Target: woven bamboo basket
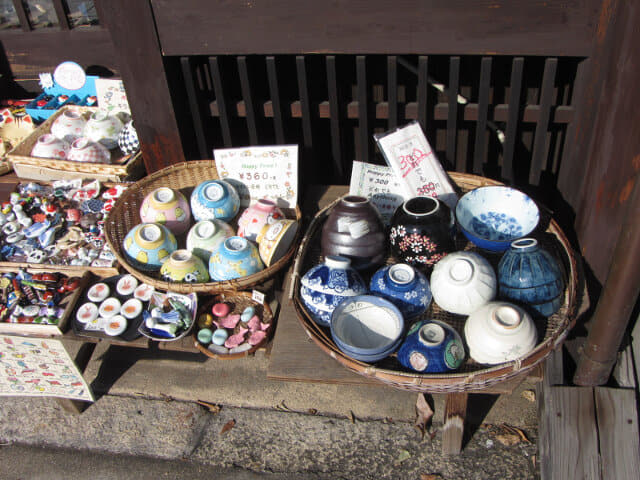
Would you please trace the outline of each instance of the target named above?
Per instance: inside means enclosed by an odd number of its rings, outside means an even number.
[[[219,179],[214,160],[200,160],[179,163],[158,171],[131,185],[116,201],[105,223],[105,235],[108,242],[121,265],[139,280],[149,284],[160,290],[169,290],[181,293],[199,292],[204,293],[217,293],[227,290],[244,290],[265,282],[288,264],[294,254],[303,229],[299,228],[295,238],[286,254],[274,264],[255,274],[231,280],[202,283],[187,283],[169,282],[162,279],[158,273],[138,271],[127,259],[123,247],[124,238],[131,228],[141,223],[139,212],[144,198],[156,188],[167,187],[181,191],[188,200],[194,188],[205,180]],[[302,217],[298,206],[294,209],[284,209],[283,212],[287,218],[295,218],[299,223]],[[179,248],[184,248],[186,234],[177,237]],[[235,227],[235,219],[230,223]]]
[[[32,157],[31,152],[39,137],[46,133],[50,133],[53,122],[66,110],[72,110],[77,111],[87,118],[95,111],[96,107],[65,106],[57,111],[10,151],[6,156],[19,177],[40,180],[46,180],[68,178],[96,178],[103,181],[119,182],[136,180],[144,174],[145,169],[142,157],[140,152],[131,155],[123,156],[117,148],[111,151],[112,156],[110,164],[86,163],[46,158]]]
[[[250,292],[225,291],[218,294],[213,297],[208,301],[199,309],[199,313],[210,313],[212,306],[218,303],[227,303],[231,308],[231,313],[236,314],[241,314],[246,307],[251,306],[256,310],[256,314],[261,318],[262,323],[270,324],[270,328],[264,340],[250,349],[242,352],[223,354],[219,354],[211,351],[197,340],[198,327],[194,327],[193,332],[193,336],[196,348],[202,353],[211,358],[226,360],[242,358],[251,354],[266,345],[274,333],[275,327],[275,320],[270,306],[266,303],[260,303],[254,300]]]
[[[560,259],[564,270],[566,285],[563,304],[559,311],[550,317],[536,319],[536,326],[541,340],[532,352],[514,361],[488,367],[468,359],[457,372],[442,374],[421,374],[404,369],[393,355],[375,364],[364,363],[345,355],[333,342],[329,329],[316,324],[302,302],[300,295],[300,281],[305,272],[321,261],[320,244],[322,227],[330,212],[340,198],[316,214],[302,241],[296,256],[290,294],[302,325],[308,335],[322,350],[351,371],[400,389],[433,393],[446,393],[478,391],[529,372],[563,342],[575,320],[577,309],[577,289],[579,272],[574,254],[566,237],[549,213],[541,208],[541,218],[538,228],[532,234],[543,247]],[[427,312],[414,321],[429,318],[443,321],[454,327],[462,335],[466,316],[457,315],[446,312],[432,302]],[[461,193],[483,186],[503,184],[486,178],[468,174],[448,173]],[[456,239],[456,249],[477,251],[496,267],[502,255],[479,250],[460,234]],[[397,262],[390,256],[387,260],[388,264]]]

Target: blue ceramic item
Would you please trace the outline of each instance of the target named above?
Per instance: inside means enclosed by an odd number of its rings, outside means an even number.
[[[234,236],[228,238],[218,246],[216,250],[211,254],[209,261],[209,273],[212,280],[217,281],[223,281],[252,275],[264,269],[264,265],[259,255],[257,247],[252,243],[246,239],[238,236]]]
[[[240,201],[237,191],[230,183],[223,180],[208,180],[199,184],[193,191],[190,200],[191,212],[196,221],[217,219],[227,222],[231,221],[239,211]]]
[[[432,299],[432,296],[429,284],[424,274],[418,271],[408,264],[396,264],[383,267],[374,273],[370,282],[370,289],[371,293],[388,299],[398,307],[405,319],[408,319],[420,315],[426,311]]]
[[[332,338],[338,348],[347,355],[357,360],[370,363],[384,359],[395,351],[401,345],[404,329],[404,320],[402,315],[394,304],[383,298],[371,295],[357,295],[344,300],[333,312],[330,325]]]
[[[125,237],[123,244],[124,250],[130,262],[135,267],[140,270],[149,271],[155,271],[160,270],[161,266],[169,257],[171,253],[177,249],[177,242],[175,236],[163,225],[152,223],[143,223],[136,226],[129,231]]]
[[[423,373],[442,373],[457,370],[464,360],[465,352],[461,337],[451,326],[436,320],[424,320],[416,323],[409,331],[405,340],[397,352],[397,358],[403,366],[412,370]]]
[[[508,249],[511,242],[527,235],[535,229],[539,221],[539,209],[532,199],[518,190],[505,186],[489,186],[477,188],[463,195],[456,207],[456,218],[462,231],[468,239],[478,247],[492,251],[504,251]]]
[[[525,238],[513,242],[510,248],[504,255],[499,263],[498,268],[499,296],[504,299],[528,305],[543,316],[549,316],[556,312],[562,304],[564,288],[563,275],[557,262],[549,252],[540,247],[536,239],[530,238]]]
[[[325,259],[324,263],[313,267],[305,273],[301,280],[301,288],[300,293],[303,302],[312,315],[313,320],[321,326],[330,326],[332,312],[344,299],[365,293],[367,289],[366,284],[360,275],[351,265],[351,260],[345,257],[328,255]]]

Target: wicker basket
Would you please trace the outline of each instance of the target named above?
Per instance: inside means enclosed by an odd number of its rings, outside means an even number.
[[[151,285],[160,290],[169,290],[182,293],[198,292],[207,293],[217,293],[227,290],[237,291],[247,289],[263,283],[283,268],[293,256],[302,233],[299,228],[295,239],[286,254],[274,264],[255,274],[231,280],[202,283],[187,283],[169,282],[162,279],[158,273],[140,272],[127,260],[123,247],[124,238],[131,228],[141,223],[139,212],[145,196],[160,186],[180,190],[188,200],[194,187],[206,180],[218,178],[215,162],[211,160],[199,160],[179,163],[156,172],[131,185],[115,203],[105,224],[106,238],[121,265],[140,280]],[[286,217],[301,220],[301,211],[297,208],[284,210]],[[185,235],[177,236],[178,246],[185,245]]]
[[[51,131],[51,126],[58,116],[68,109],[80,112],[87,118],[97,108],[93,107],[65,106],[57,111],[7,154],[8,159],[19,177],[40,180],[49,180],[79,178],[95,178],[103,181],[120,182],[136,180],[144,174],[145,168],[140,152],[127,156],[122,156],[118,149],[112,150],[111,164],[86,163],[47,158],[31,157],[31,151],[40,136]]]
[[[271,309],[267,303],[259,303],[253,300],[251,292],[246,292],[226,291],[218,294],[213,297],[199,309],[199,313],[210,312],[213,305],[217,303],[226,303],[230,305],[232,314],[241,314],[244,309],[249,306],[253,306],[256,310],[256,314],[261,318],[262,323],[271,325],[264,340],[250,349],[242,352],[225,354],[218,354],[211,351],[198,341],[197,337],[198,331],[197,326],[193,330],[193,335],[196,348],[201,352],[211,358],[226,360],[242,358],[253,353],[265,345],[273,334],[275,325],[273,313]]]
[[[467,360],[458,372],[443,374],[422,374],[410,372],[403,368],[393,355],[373,365],[353,359],[340,351],[333,341],[328,328],[319,327],[312,319],[300,298],[300,281],[303,274],[314,265],[320,263],[320,242],[322,226],[338,199],[316,215],[303,239],[295,260],[291,294],[300,322],[311,339],[324,351],[344,366],[357,373],[401,389],[423,392],[444,393],[478,391],[528,372],[545,359],[550,352],[561,344],[575,321],[577,302],[578,271],[575,257],[566,237],[551,216],[541,209],[541,220],[537,230],[532,234],[548,250],[561,260],[566,276],[566,286],[563,305],[557,313],[545,319],[536,319],[539,336],[542,340],[529,354],[517,360],[489,367]],[[481,186],[502,184],[498,182],[470,174],[450,173],[451,178],[462,193]],[[466,317],[445,312],[433,302],[427,312],[416,321],[426,318],[438,319],[452,325],[461,335]],[[476,250],[477,248],[460,235],[456,240],[458,250]],[[496,267],[502,254],[479,252]],[[391,256],[386,263],[395,263]]]

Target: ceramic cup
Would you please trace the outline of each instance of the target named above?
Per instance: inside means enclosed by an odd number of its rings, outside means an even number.
[[[322,264],[314,266],[305,273],[301,280],[301,287],[300,294],[303,302],[311,314],[313,320],[320,325],[329,327],[333,310],[345,299],[366,293],[367,288],[365,282],[357,271],[351,265],[351,260],[343,256],[326,256]]]
[[[445,323],[434,320],[426,320],[415,323],[409,331],[397,354],[398,361],[405,367],[421,373],[443,373],[458,369],[464,360],[465,352],[462,339],[455,329]]]
[[[100,109],[93,113],[87,122],[83,131],[83,135],[92,141],[100,143],[108,149],[112,149],[118,147],[118,136],[123,127],[122,121],[116,115],[109,115],[107,111]]]
[[[143,223],[132,228],[125,237],[123,244],[124,249],[130,262],[137,268],[141,270],[152,271],[159,271],[162,265],[169,257],[171,253],[177,249],[177,242],[175,236],[163,225],[151,223]]]
[[[196,186],[192,193],[190,200],[192,216],[198,221],[205,220],[218,219],[229,223],[238,213],[240,205],[240,200],[236,189],[230,183],[223,180],[208,180]]]
[[[275,263],[287,253],[293,242],[296,236],[299,226],[298,221],[287,219],[282,219],[270,224],[265,224],[257,238],[260,256],[265,265],[269,266]]]
[[[266,224],[272,224],[278,220],[285,218],[283,212],[277,207],[276,203],[268,199],[259,199],[258,201],[244,210],[238,220],[238,235],[256,242],[258,236]]]
[[[31,152],[31,156],[35,157],[48,158],[63,160],[67,159],[71,147],[67,141],[58,138],[52,134],[42,134],[37,140]]]
[[[222,242],[216,250],[211,254],[209,262],[209,273],[212,280],[217,281],[223,281],[248,276],[256,273],[264,269],[264,265],[259,255],[257,247],[251,242],[243,237],[234,236],[228,238]]]
[[[381,217],[375,206],[365,197],[349,195],[342,198],[335,204],[323,226],[321,240],[322,255],[336,255],[350,258],[352,266],[360,271],[379,266],[384,260],[386,256],[386,246],[384,228]]]
[[[58,138],[71,143],[83,135],[84,128],[87,122],[85,118],[81,113],[74,110],[66,110],[55,119],[51,126],[51,133]]]
[[[133,154],[139,150],[140,146],[138,136],[136,131],[133,125],[133,119],[127,123],[123,127],[118,136],[118,145],[123,155],[129,155]]]
[[[476,362],[484,364],[497,364],[514,360],[528,354],[535,346],[537,342],[537,332],[533,320],[522,308],[507,302],[490,302],[472,313],[465,323],[464,332],[469,350],[469,354]]]
[[[110,163],[111,155],[108,149],[101,144],[92,141],[85,137],[80,137],[73,142],[67,156],[67,160],[85,163]]]
[[[167,280],[175,282],[202,283],[208,282],[209,278],[209,274],[207,268],[201,259],[188,250],[184,249],[180,249],[171,253],[167,261],[162,264],[160,271],[161,276]]]
[[[227,223],[217,219],[211,220],[203,220],[192,226],[188,233],[186,241],[186,247],[205,262],[207,265],[212,252],[217,249],[221,242],[230,237],[235,235],[233,228]]]
[[[396,264],[383,267],[374,273],[370,281],[369,290],[374,294],[386,298],[396,305],[402,313],[405,319],[409,319],[420,315],[426,311],[431,302],[432,296],[429,284],[424,274],[407,264]]]
[[[143,223],[158,223],[164,225],[176,235],[179,235],[189,230],[191,217],[189,203],[181,192],[167,187],[160,187],[148,194],[143,201],[140,210],[140,216]]]
[[[446,256],[436,264],[431,275],[430,284],[434,301],[443,309],[449,312],[462,315],[468,315],[486,303],[494,299],[497,293],[497,283],[496,276],[489,262],[482,256],[474,252],[463,251],[452,253]]]

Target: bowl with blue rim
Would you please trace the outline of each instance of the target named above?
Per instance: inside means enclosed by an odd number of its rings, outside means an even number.
[[[483,249],[496,252],[501,252],[507,250],[512,242],[529,234],[537,227],[540,219],[539,209],[535,202],[526,194],[514,188],[506,186],[487,186],[474,189],[461,197],[456,206],[455,212],[458,225],[463,234],[474,244]]]

